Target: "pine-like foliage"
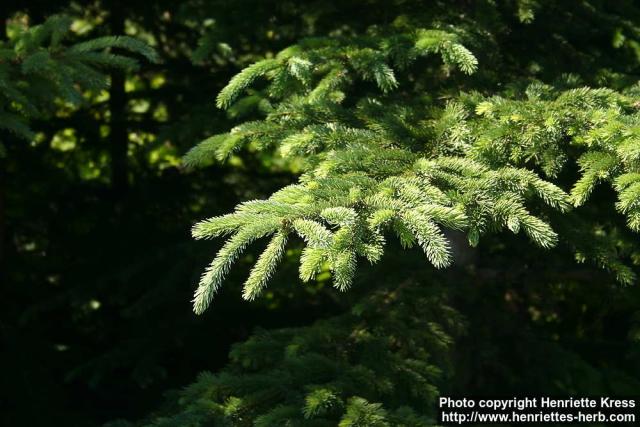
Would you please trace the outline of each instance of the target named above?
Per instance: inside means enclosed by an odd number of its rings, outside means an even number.
[[[217,375],[202,373],[197,380],[177,396],[179,411],[175,414],[157,415],[146,426],[278,426],[339,426],[344,427],[367,426],[434,426],[435,415],[431,403],[436,397],[440,384],[447,379],[446,365],[453,336],[458,335],[462,326],[460,318],[437,291],[427,292],[415,287],[401,287],[393,290],[379,290],[356,304],[350,313],[319,322],[310,327],[259,332],[246,342],[235,347],[231,353],[231,363],[225,372]]]
[[[202,277],[194,301],[197,314],[205,310],[234,262],[255,239],[275,236],[253,270],[242,294],[249,300],[258,295],[275,268],[288,235],[296,235],[307,243],[300,260],[300,278],[307,282],[326,266],[332,272],[334,284],[341,291],[350,287],[359,258],[375,263],[382,257],[386,240],[395,234],[406,248],[418,244],[435,268],[448,267],[452,261],[450,245],[443,231],[447,229],[464,231],[473,247],[484,233],[507,229],[514,233],[522,232],[536,245],[550,249],[561,239],[538,206],[564,213],[585,203],[598,182],[609,182],[619,193],[617,208],[634,231],[639,228],[640,187],[636,92],[620,93],[607,89],[580,88],[564,90],[534,82],[523,93],[524,98],[484,97],[477,93],[462,94],[442,105],[427,96],[408,96],[403,86],[415,85],[412,64],[424,56],[439,55],[445,66],[456,68],[465,75],[475,72],[477,61],[456,35],[440,30],[418,29],[404,32],[402,26],[384,31],[376,28],[361,37],[306,40],[240,72],[218,96],[218,106],[227,108],[260,78],[267,83],[258,93],[270,106],[264,120],[241,124],[228,133],[210,137],[187,154],[185,162],[192,166],[207,163],[212,157],[223,161],[244,147],[254,150],[273,150],[286,160],[298,163],[303,171],[299,183],[282,189],[268,199],[242,203],[234,213],[205,220],[192,229],[195,238],[231,236]],[[554,181],[566,163],[577,160],[582,172],[568,195]],[[621,282],[631,282],[633,275],[613,259],[599,259],[600,264],[617,272]]]
[[[591,10],[604,21],[602,10],[585,1],[578,6],[545,6],[533,0],[436,5],[413,21],[405,15],[367,29],[336,29],[324,37],[307,38],[240,71],[218,95],[216,104],[236,118],[250,110],[253,119],[203,141],[184,157],[186,166],[197,167],[266,154],[300,175],[296,182],[263,199],[241,202],[233,212],[198,222],[191,232],[197,239],[225,239],[220,250],[202,276],[193,301],[196,314],[204,313],[232,268],[252,244],[265,243],[244,285],[243,298],[253,301],[265,288],[283,259],[295,257],[286,248],[301,249],[297,266],[302,283],[330,277],[334,288],[368,294],[344,314],[304,327],[261,332],[233,349],[230,366],[216,374],[203,374],[197,382],[171,398],[168,408],[149,417],[144,426],[280,426],[433,426],[434,398],[451,384],[454,392],[487,392],[487,383],[500,393],[530,391],[567,395],[619,393],[638,388],[637,368],[613,372],[579,358],[574,348],[591,339],[590,332],[605,330],[599,323],[588,331],[580,324],[562,344],[554,332],[533,340],[537,318],[546,328],[584,316],[563,311],[598,306],[602,301],[573,305],[566,302],[583,294],[575,288],[601,279],[605,289],[609,276],[594,269],[572,270],[571,257],[606,270],[621,284],[634,284],[640,255],[637,238],[640,203],[640,165],[638,131],[640,89],[595,60],[600,69],[588,74],[587,85],[578,76],[554,73],[553,59],[521,53],[525,45],[499,39],[512,22],[492,22],[515,10],[519,23],[533,23],[538,12],[584,17]],[[447,305],[455,298],[456,308],[466,305],[472,335],[454,357],[448,354],[459,335],[460,316]],[[504,63],[490,64],[494,46],[509,47],[515,44],[521,56],[505,52]],[[618,360],[637,361],[638,338],[634,336]],[[456,269],[441,271],[458,261],[460,251],[483,259]],[[635,31],[620,15],[606,20],[627,35]],[[525,353],[513,367],[502,363],[500,351]],[[383,256],[395,256],[391,265],[363,268],[357,263],[381,264]],[[519,375],[510,385],[495,378],[509,378],[510,369]],[[606,48],[591,54],[592,45],[578,53],[598,57]],[[411,262],[398,262],[400,248],[415,250],[402,252]],[[427,271],[431,280],[416,279],[416,271]],[[360,271],[376,272],[360,282]],[[438,285],[446,297],[433,298]],[[447,383],[450,365],[456,378]],[[552,43],[565,39],[553,32]],[[414,263],[415,251],[421,254],[421,263]],[[612,299],[620,296],[607,287]],[[470,355],[467,348],[483,350]]]
[[[35,136],[34,132],[29,126],[30,119],[46,117],[59,103],[81,104],[83,100],[83,91],[99,91],[108,87],[108,76],[103,72],[110,69],[133,70],[138,69],[138,61],[130,55],[137,54],[151,61],[157,61],[157,56],[154,50],[142,41],[126,36],[105,36],[69,45],[64,43],[72,34],[71,28],[72,18],[65,16],[51,16],[43,24],[26,28],[7,40],[0,40],[0,128],[11,131],[19,137],[30,140]]]

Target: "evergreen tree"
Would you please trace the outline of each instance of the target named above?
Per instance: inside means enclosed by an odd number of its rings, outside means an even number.
[[[138,69],[138,61],[129,54],[139,54],[151,61],[157,61],[157,55],[153,49],[140,40],[125,36],[99,37],[67,46],[63,43],[72,33],[71,29],[72,19],[67,16],[52,16],[42,24],[23,28],[17,25],[8,41],[0,40],[0,51],[2,55],[0,65],[0,86],[2,90],[0,101],[0,127],[28,140],[35,138],[35,134],[28,124],[30,120],[48,118],[60,103],[77,106],[84,102],[82,91],[99,91],[108,88],[108,80],[105,70],[111,69],[134,70]],[[123,53],[113,52],[112,49],[120,49]]]
[[[635,397],[640,387],[640,292],[637,286],[638,170],[637,130],[640,8],[632,0],[556,2],[522,0],[434,1],[327,0],[19,1],[0,3],[0,84],[0,140],[6,152],[0,163],[0,283],[3,294],[0,327],[5,386],[0,397],[0,424],[93,426],[117,418],[141,419],[136,425],[194,426],[217,425],[434,425],[437,395],[495,396],[530,395]],[[191,383],[182,390],[168,392],[165,406],[143,418],[164,391]],[[192,304],[193,286],[211,258]],[[146,58],[139,69],[133,58]]]
[[[490,305],[482,300],[523,306],[531,315],[507,320],[487,306],[466,328],[485,350],[500,332],[528,343],[525,370],[495,375],[506,380],[496,391],[593,394],[634,393],[639,383],[637,325],[632,323],[619,357],[624,361],[615,372],[584,356],[569,343],[536,342],[535,329],[552,330],[561,301],[580,295],[594,266],[609,273],[599,277],[616,308],[595,307],[608,315],[637,316],[638,292],[622,287],[636,283],[640,213],[639,89],[636,80],[637,56],[617,60],[620,51],[637,52],[637,32],[624,13],[638,16],[638,10],[627,2],[614,9],[588,2],[561,5],[532,2],[479,3],[437,13],[399,15],[389,23],[305,39],[241,70],[217,96],[217,105],[235,114],[258,110],[263,118],[239,123],[231,131],[210,137],[188,152],[184,162],[192,168],[268,152],[299,174],[298,180],[264,200],[243,201],[232,213],[207,219],[193,226],[195,239],[226,238],[226,242],[204,273],[194,296],[194,311],[201,314],[209,307],[233,266],[256,240],[268,240],[245,281],[242,296],[249,301],[261,296],[289,247],[299,254],[299,279],[308,283],[328,274],[337,291],[354,290],[358,297],[346,314],[305,327],[258,333],[232,350],[230,366],[217,375],[204,374],[192,385],[171,398],[169,406],[149,420],[148,425],[338,425],[342,426],[433,425],[434,399],[441,392],[488,393],[487,383],[471,384],[455,339],[470,346],[469,338],[460,338],[460,326],[473,312],[451,310],[445,301],[455,299],[461,307]],[[581,59],[574,74],[552,56],[553,37],[538,41],[534,35],[548,26],[568,39],[561,48]],[[515,54],[498,29],[505,24],[524,28],[514,39],[533,43],[532,51]],[[604,31],[585,43],[572,43],[570,32],[593,20],[602,20]],[[416,246],[427,260],[399,263],[396,252]],[[542,18],[548,14],[572,17],[572,26]],[[476,283],[490,283],[495,293],[473,292]],[[478,352],[466,367],[486,363],[484,354]],[[614,37],[612,45],[602,46],[601,34]],[[360,269],[359,260],[379,265]],[[452,266],[452,273],[432,271]],[[545,353],[553,356],[537,366]],[[514,322],[515,333],[503,323]]]

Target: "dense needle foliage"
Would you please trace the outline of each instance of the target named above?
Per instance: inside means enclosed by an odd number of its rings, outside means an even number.
[[[69,17],[55,15],[39,26],[24,24],[33,9],[14,9],[0,56],[0,124],[4,146],[5,192],[18,208],[8,209],[5,244],[8,289],[31,308],[5,303],[13,318],[4,335],[15,338],[44,319],[55,319],[65,326],[41,325],[6,360],[36,373],[37,361],[18,361],[19,348],[46,348],[67,386],[47,385],[48,393],[61,389],[70,395],[51,405],[56,422],[94,425],[111,419],[110,426],[434,426],[438,395],[635,395],[640,388],[640,291],[636,288],[640,254],[640,9],[632,2],[458,1],[454,2],[348,1],[221,2],[212,0],[149,5],[113,2],[65,5]],[[87,391],[101,397],[90,410],[79,410],[72,400]],[[53,212],[63,212],[68,233],[35,200],[47,200]],[[42,165],[43,175],[24,175],[21,165]],[[186,233],[192,224],[192,237],[213,242],[192,243]],[[17,425],[20,405],[6,419]],[[31,396],[27,379],[17,395]],[[199,272],[192,310],[187,304]],[[26,182],[31,188],[25,196],[18,189]]]

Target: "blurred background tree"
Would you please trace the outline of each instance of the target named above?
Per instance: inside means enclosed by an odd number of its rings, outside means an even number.
[[[638,389],[638,311],[640,296],[635,286],[623,286],[593,263],[574,264],[573,248],[561,247],[550,253],[532,247],[525,239],[501,233],[485,239],[472,251],[464,241],[454,247],[454,269],[436,273],[419,253],[394,250],[379,265],[359,271],[353,290],[343,295],[331,288],[331,274],[323,273],[307,286],[297,286],[300,246],[291,246],[265,294],[251,303],[241,301],[242,282],[261,249],[248,251],[231,274],[212,308],[200,317],[192,315],[190,300],[200,273],[222,242],[193,242],[188,232],[195,221],[229,212],[241,201],[265,198],[296,179],[300,166],[253,147],[244,148],[226,162],[191,171],[179,159],[202,138],[225,132],[239,123],[263,118],[269,107],[258,86],[226,111],[215,108],[215,97],[239,71],[258,60],[268,58],[304,38],[322,37],[347,38],[406,19],[421,26],[453,29],[478,58],[479,68],[472,77],[441,68],[441,61],[428,59],[419,64],[431,80],[421,89],[442,104],[462,91],[518,97],[534,79],[561,89],[585,85],[625,90],[637,82],[640,58],[640,9],[633,2],[437,1],[235,1],[199,0],[150,2],[109,0],[92,2],[56,1],[4,1],[0,7],[0,67],[13,65],[6,51],[29,29],[60,13],[73,18],[65,47],[112,35],[128,35],[156,49],[158,62],[140,59],[140,67],[99,68],[109,76],[109,87],[84,87],[72,81],[80,96],[73,102],[53,91],[37,103],[44,111],[20,116],[31,132],[25,140],[7,125],[1,126],[0,212],[2,247],[2,353],[4,386],[0,398],[0,422],[7,425],[98,425],[117,418],[153,420],[163,392],[191,384],[202,370],[217,372],[229,363],[230,345],[252,338],[233,352],[227,369],[230,386],[248,359],[273,383],[283,371],[297,372],[276,358],[253,363],[246,354],[268,347],[276,353],[293,342],[313,340],[325,325],[342,324],[335,341],[310,347],[309,354],[322,354],[342,343],[351,348],[385,351],[398,332],[395,326],[416,318],[448,336],[399,334],[396,344],[408,340],[410,349],[394,358],[424,357],[423,346],[429,348],[429,360],[440,372],[424,386],[431,398],[437,390],[455,393],[505,394],[540,391],[579,394],[622,393]],[[180,416],[195,415],[195,423],[208,422],[197,403],[217,384],[205,374],[178,399],[173,392],[159,412],[176,425],[187,425]],[[614,191],[598,190],[582,212],[607,232],[624,228],[624,219],[613,212]],[[425,284],[431,294],[417,297],[452,307],[445,317],[437,308],[423,314],[419,306],[395,303],[394,288],[406,281]],[[623,233],[618,246],[600,248],[603,260],[622,256],[632,272],[637,272],[638,254],[628,235]],[[365,345],[339,334],[370,328],[384,341]],[[305,377],[291,384],[293,402],[310,392]],[[559,177],[568,191],[579,167],[571,163]],[[352,418],[369,407],[361,401],[350,401]],[[449,123],[441,121],[443,139],[457,123],[454,114]],[[4,87],[1,108],[16,106]],[[272,332],[251,336],[257,326]],[[320,389],[318,402],[332,400]],[[399,293],[410,300],[415,295],[408,289]],[[121,45],[110,51],[129,56]],[[308,326],[324,317],[326,324]],[[406,406],[412,398],[398,397]]]
[[[232,302],[219,317],[207,321],[214,329],[195,326],[204,323],[192,315],[189,301],[193,283],[209,249],[193,243],[188,235],[192,223],[207,212],[222,212],[243,198],[259,196],[288,179],[286,170],[269,176],[270,165],[259,160],[246,165],[217,168],[202,175],[197,173],[185,174],[179,166],[180,155],[206,134],[226,128],[232,122],[214,108],[215,94],[238,68],[264,52],[265,46],[242,45],[235,54],[225,45],[203,65],[193,65],[192,57],[202,30],[212,22],[203,23],[185,7],[167,1],[167,5],[129,2],[99,3],[3,3],[6,32],[10,41],[25,28],[38,24],[55,12],[75,17],[71,27],[76,42],[113,34],[127,34],[154,47],[161,59],[156,65],[145,61],[139,71],[111,71],[109,88],[84,92],[80,105],[42,103],[48,114],[28,118],[35,137],[26,142],[10,131],[3,133],[4,245],[2,288],[5,293],[2,328],[4,347],[1,359],[11,368],[6,375],[12,390],[2,394],[3,416],[8,424],[40,425],[45,424],[97,425],[119,413],[132,415],[144,413],[144,406],[157,400],[164,388],[182,385],[207,366],[220,366],[225,362],[229,344],[246,336],[257,323],[280,325],[310,317],[307,307],[292,307],[288,318],[268,317],[277,301],[252,307]],[[202,342],[210,349],[191,359],[186,348]],[[255,28],[260,37],[266,40],[265,31]],[[243,320],[232,323],[228,318],[237,316]]]

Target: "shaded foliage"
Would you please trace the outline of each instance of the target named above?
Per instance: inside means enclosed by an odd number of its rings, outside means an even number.
[[[0,422],[10,425],[98,425],[112,419],[140,419],[142,425],[432,425],[437,393],[476,395],[504,394],[631,395],[639,388],[638,201],[638,74],[640,10],[633,1],[304,1],[204,1],[112,2],[3,2],[0,9],[3,25],[0,81],[16,87],[0,94],[0,139],[6,149],[0,165],[0,224],[3,351],[0,360],[8,370],[0,402]],[[204,315],[194,316],[189,302],[200,273],[217,251],[218,257],[201,282],[196,308],[201,313],[219,291]],[[163,391],[184,387],[166,394],[166,404],[155,411]],[[193,236],[215,240],[193,243],[188,231],[194,223]]]

